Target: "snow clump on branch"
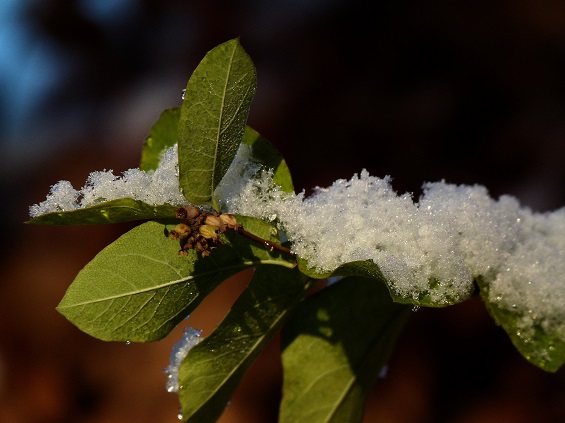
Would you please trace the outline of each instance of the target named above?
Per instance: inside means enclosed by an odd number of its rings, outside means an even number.
[[[112,171],[96,171],[91,173],[81,190],[76,190],[69,181],[60,181],[51,187],[50,192],[45,201],[30,207],[29,213],[32,218],[48,213],[70,211],[85,208],[102,202],[125,198],[129,198],[142,201],[147,204],[154,205],[168,204],[178,206],[185,204],[186,200],[180,191],[178,179],[178,156],[177,145],[164,151],[157,170],[145,172],[137,168],[127,170],[120,176],[115,176]]]
[[[422,197],[415,203],[410,194],[398,194],[392,189],[390,177],[381,178],[370,176],[366,170],[348,180],[340,179],[327,188],[316,188],[312,196],[305,198],[304,193],[287,194],[274,184],[271,171],[252,169],[245,178],[239,177],[240,188],[227,193],[223,199],[226,208],[231,212],[268,220],[278,225],[292,243],[292,251],[319,272],[331,272],[345,263],[370,260],[377,265],[395,294],[408,300],[428,298],[436,305],[444,305],[469,298],[475,289],[474,280],[481,277],[488,285],[489,301],[503,308],[524,314],[524,330],[531,330],[536,319],[565,336],[565,208],[549,213],[535,213],[521,206],[515,197],[503,196],[496,200],[489,197],[486,187],[447,184],[443,181],[424,184]]]

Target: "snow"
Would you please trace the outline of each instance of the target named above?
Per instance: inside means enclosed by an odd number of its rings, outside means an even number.
[[[131,198],[135,200],[140,200],[151,205],[169,204],[174,205],[182,205],[186,202],[179,188],[178,175],[178,154],[176,145],[164,151],[158,168],[154,171],[147,172],[137,169],[129,169],[120,176],[115,176],[112,171],[96,171],[91,173],[81,190],[75,190],[68,181],[60,181],[51,187],[51,190],[45,201],[30,207],[29,215],[33,218],[51,212],[61,212],[75,210],[88,207],[104,201],[109,201],[122,198]]]
[[[480,276],[489,284],[489,300],[501,307],[524,315],[524,329],[531,329],[533,324],[543,318],[543,324],[565,335],[565,228],[565,208],[549,213],[535,213],[519,204],[518,200],[508,195],[493,200],[485,187],[448,184],[443,181],[423,184],[423,196],[414,202],[410,194],[398,194],[393,190],[390,177],[377,178],[364,171],[348,180],[340,179],[327,188],[317,188],[312,196],[305,198],[303,193],[287,194],[273,184],[271,171],[253,171],[246,176],[247,184],[222,199],[229,212],[252,216],[276,223],[292,243],[292,251],[321,272],[329,272],[350,261],[370,260],[377,264],[395,292],[408,300],[421,298],[426,294],[437,306],[468,298],[474,290],[473,280]]]
[[[549,213],[534,213],[509,195],[493,200],[485,187],[449,184],[444,181],[423,184],[423,196],[415,201],[410,194],[399,194],[393,191],[391,177],[378,178],[364,171],[348,180],[340,178],[327,188],[317,188],[312,196],[305,198],[304,193],[287,194],[274,184],[271,171],[252,161],[250,148],[242,144],[235,160],[215,192],[223,211],[260,218],[276,224],[292,244],[292,251],[321,272],[329,272],[348,262],[371,259],[377,265],[397,295],[415,300],[427,295],[437,306],[468,298],[474,290],[474,279],[480,277],[488,284],[490,301],[505,309],[521,313],[524,317],[524,330],[531,330],[533,323],[538,322],[565,334],[565,208]],[[180,205],[186,203],[180,191],[178,181],[177,151],[176,146],[165,152],[158,169],[153,173],[130,169],[117,178],[111,171],[93,172],[82,189],[77,192],[67,180],[56,183],[45,201],[30,208],[31,217],[54,211],[65,211],[89,206],[101,201],[127,197],[141,200],[147,203]]]
[[[186,327],[184,331],[183,336],[173,347],[170,354],[170,365],[163,371],[168,375],[166,385],[166,390],[171,393],[178,393],[179,389],[179,368],[182,362],[187,355],[190,349],[191,349],[200,342],[204,338],[200,338],[201,330],[197,330],[191,327]]]

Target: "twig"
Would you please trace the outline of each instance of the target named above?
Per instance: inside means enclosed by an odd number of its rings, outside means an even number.
[[[266,240],[255,235],[247,231],[246,231],[240,224],[235,230],[242,235],[256,242],[263,244],[269,251],[277,250],[285,254],[295,257],[296,255],[288,248],[276,243]]]

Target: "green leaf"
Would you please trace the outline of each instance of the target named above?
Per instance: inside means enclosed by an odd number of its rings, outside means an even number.
[[[434,299],[431,294],[433,290],[439,289],[439,281],[435,279],[429,280],[429,287],[428,291],[421,293],[418,297],[408,296],[395,290],[394,284],[387,280],[380,270],[377,264],[370,260],[349,262],[340,266],[334,270],[329,272],[324,272],[310,266],[307,261],[298,258],[298,266],[301,271],[308,276],[317,279],[324,279],[329,277],[344,276],[357,276],[375,279],[383,283],[388,287],[390,295],[394,301],[403,304],[408,304],[425,307],[444,307],[465,301],[472,296],[472,287],[466,296],[448,295],[442,296],[443,300],[439,301]],[[447,288],[442,287],[443,291]]]
[[[256,86],[256,75],[253,63],[240,44],[238,38],[220,45],[209,52],[197,67],[187,84],[184,101],[182,102],[179,129],[179,178],[181,187],[186,198],[191,204],[211,204],[217,208],[214,197],[214,191],[233,160],[243,137],[250,105]]]
[[[128,198],[123,198],[97,204],[97,205],[69,211],[47,213],[25,222],[31,224],[56,225],[85,225],[113,223],[140,220],[158,219],[167,218],[174,218],[175,212],[178,207],[166,204],[154,206],[147,204],[141,201]]]
[[[268,168],[273,169],[273,179],[276,184],[281,187],[284,192],[290,193],[294,192],[294,188],[290,171],[283,157],[270,142],[249,126],[247,126],[243,138],[242,143],[252,147],[252,155],[255,160]]]
[[[320,422],[329,423],[361,422],[365,399],[385,366],[398,336],[409,314],[411,308],[393,303],[382,284],[374,279],[348,277],[315,294],[300,304],[283,331],[283,396],[280,412],[280,423]]]
[[[245,372],[280,327],[291,309],[295,307],[303,296],[307,286],[307,279],[296,269],[289,269],[277,266],[258,266],[248,287],[237,300],[227,315],[214,332],[189,351],[180,368],[179,384],[181,388],[179,394],[184,420],[193,423],[215,422],[219,418]]]
[[[332,271],[321,271],[317,268],[311,267],[307,261],[299,258],[298,261],[298,267],[302,272],[312,278],[319,279],[324,279],[337,276],[359,276],[381,280],[381,281],[387,283],[378,266],[372,260],[350,262],[340,266]]]
[[[177,143],[179,122],[180,118],[180,106],[175,108],[167,109],[162,112],[158,119],[153,125],[148,136],[145,140],[142,151],[141,160],[139,168],[145,171],[156,170],[159,164],[163,150],[171,147]]]
[[[487,282],[482,277],[476,280],[480,290],[481,296],[489,312],[496,322],[500,324],[509,336],[512,342],[519,352],[523,356],[531,363],[544,370],[550,372],[556,372],[565,362],[565,343],[562,334],[550,331],[551,325],[546,325],[543,318],[532,319],[532,316],[517,310],[509,310],[500,306],[489,299],[489,287]],[[526,323],[528,327],[523,326]]]
[[[266,251],[263,247],[232,231],[221,237],[224,243],[208,257],[202,258],[192,249],[187,256],[178,256],[179,244],[165,236],[167,230],[173,227],[158,222],[150,221],[131,230],[103,250],[81,270],[56,309],[84,332],[103,340],[148,342],[163,338],[202,301],[222,281],[243,269],[262,263],[291,267],[295,265],[278,254]],[[238,217],[238,222],[244,225],[246,230],[274,242],[278,241],[276,228],[257,219]]]

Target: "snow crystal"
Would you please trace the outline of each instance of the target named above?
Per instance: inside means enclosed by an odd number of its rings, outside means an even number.
[[[231,198],[234,194],[242,191],[246,186],[249,180],[252,175],[257,175],[263,167],[253,160],[252,151],[251,147],[241,143],[235,157],[223,178],[215,189],[215,195],[220,205],[224,208],[227,206],[225,199]]]
[[[74,210],[77,206],[77,201],[80,195],[80,192],[74,189],[72,185],[69,181],[60,181],[52,186],[49,194],[46,200],[39,204],[34,205],[30,207],[29,213],[32,218],[52,211],[63,211]]]
[[[503,196],[496,200],[490,197],[485,187],[447,184],[443,181],[424,184],[422,197],[415,202],[410,194],[398,194],[393,190],[390,177],[381,178],[370,176],[366,170],[348,180],[340,179],[327,188],[317,188],[312,196],[305,198],[304,192],[289,195],[273,183],[273,172],[253,162],[251,147],[241,145],[234,161],[214,193],[223,211],[257,217],[277,224],[291,243],[293,251],[316,269],[326,273],[350,261],[370,260],[377,264],[397,295],[417,301],[425,296],[438,305],[468,298],[474,289],[474,279],[480,277],[488,284],[490,300],[505,309],[517,311],[523,315],[524,331],[531,330],[533,321],[556,329],[565,336],[565,293],[562,279],[565,274],[565,208],[551,213],[539,214],[522,207],[514,197]],[[153,204],[181,205],[185,203],[178,184],[178,155],[176,146],[166,151],[158,168],[153,173],[131,168],[118,178],[110,171],[92,172],[82,190],[76,191],[67,180],[54,185],[45,201],[30,208],[31,218],[48,212],[72,210],[93,205],[101,201],[127,197]]]
[[[398,195],[392,188],[390,177],[376,178],[364,171],[349,180],[338,180],[327,188],[317,188],[311,197],[305,199],[303,193],[288,195],[272,183],[272,172],[265,171],[250,176],[245,186],[224,199],[230,211],[276,222],[292,242],[292,250],[312,266],[323,272],[331,271],[344,263],[360,260],[371,260],[378,265],[396,293],[409,299],[418,299],[425,295],[438,304],[469,297],[474,289],[473,280],[480,276],[489,283],[489,296],[503,308],[514,309],[534,319],[544,315],[548,324],[565,321],[565,292],[562,278],[565,273],[565,208],[552,213],[538,214],[521,207],[515,198],[508,196],[492,199],[483,186],[459,186],[442,182],[425,183],[422,197],[416,203],[409,194]]]
[[[191,327],[187,327],[184,331],[183,336],[173,347],[170,357],[170,364],[164,371],[164,373],[168,374],[166,385],[167,392],[178,393],[179,387],[179,383],[178,379],[179,375],[179,367],[183,360],[187,355],[190,349],[191,349],[200,342],[204,338],[200,338],[201,330],[197,330]]]
[[[129,169],[120,176],[115,176],[112,171],[95,171],[90,174],[83,188],[79,191],[75,190],[69,181],[61,181],[52,186],[51,190],[45,201],[30,207],[29,214],[33,218],[46,213],[69,211],[92,206],[104,201],[109,201],[122,198],[131,198],[135,200],[139,200],[152,205],[168,204],[175,205],[182,205],[186,202],[179,188],[178,175],[178,156],[177,145],[164,151],[158,168],[154,171],[147,172],[137,169]]]

